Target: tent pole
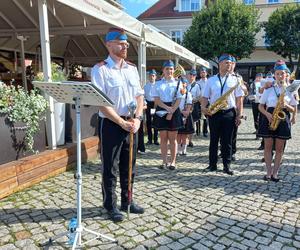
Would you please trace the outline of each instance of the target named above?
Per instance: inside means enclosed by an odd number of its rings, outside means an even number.
[[[146,45],[145,41],[140,41],[138,44],[138,70],[140,74],[141,84],[141,85],[143,88],[146,82]]]
[[[44,81],[52,82],[51,75],[51,66],[50,45],[49,32],[48,21],[47,4],[47,0],[38,0],[39,23],[40,29],[41,53],[42,51],[42,66],[44,77]],[[57,144],[56,139],[55,127],[54,112],[54,101],[52,97],[46,95],[46,97],[49,102],[49,112],[47,112],[46,126],[48,142],[49,149],[56,149]]]
[[[17,64],[18,58],[17,57],[17,53],[14,49],[14,71],[17,72]]]
[[[22,84],[26,91],[26,93],[28,89],[27,84],[26,74],[25,61],[24,43],[24,41],[28,40],[27,39],[27,38],[21,35],[19,35],[18,34],[17,39],[20,40],[21,50],[21,60],[22,76],[22,80],[23,84]]]

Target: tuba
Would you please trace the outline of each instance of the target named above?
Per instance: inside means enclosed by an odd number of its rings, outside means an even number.
[[[223,95],[216,100],[213,104],[208,107],[208,112],[211,116],[212,115],[218,112],[218,111],[226,109],[228,106],[227,98],[228,100],[228,98],[231,94],[237,87],[241,85],[241,78],[238,78],[238,80],[237,84],[232,87]]]
[[[281,121],[286,119],[286,115],[284,111],[283,112],[282,107],[284,103],[284,98],[286,91],[285,85],[284,82],[282,82],[283,90],[278,99],[278,101],[272,115],[272,121],[270,125],[269,124],[269,129],[273,131],[275,131],[278,127],[278,126]]]

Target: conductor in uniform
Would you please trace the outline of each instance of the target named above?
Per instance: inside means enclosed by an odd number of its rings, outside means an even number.
[[[223,162],[223,172],[229,175],[233,175],[233,172],[230,168],[232,157],[232,140],[234,127],[240,125],[241,121],[241,115],[243,110],[242,97],[244,94],[240,86],[234,87],[237,81],[230,72],[234,59],[230,54],[224,54],[219,57],[219,73],[208,79],[208,82],[204,91],[201,106],[203,113],[209,116],[210,139],[209,152],[209,165],[206,170],[209,171],[217,171],[218,149],[218,143],[221,142],[221,151]],[[210,100],[210,105],[212,105],[229,90],[233,90],[226,100],[228,104],[226,108],[220,110],[214,114],[208,113],[209,109],[207,108],[208,100]]]
[[[129,161],[129,138],[130,132],[134,133],[134,142],[132,172],[132,187],[134,182],[136,153],[136,137],[135,135],[139,128],[141,123],[143,111],[144,100],[143,96],[144,92],[140,84],[139,74],[135,65],[125,60],[127,56],[127,51],[129,44],[127,41],[127,36],[123,29],[115,28],[111,28],[106,35],[105,40],[107,49],[109,53],[108,57],[103,61],[97,64],[92,68],[91,81],[113,101],[115,105],[112,107],[100,107],[99,115],[101,116],[100,123],[100,134],[102,165],[102,185],[103,203],[104,207],[108,212],[110,217],[115,223],[123,220],[124,216],[117,207],[117,196],[115,191],[117,183],[117,170],[119,170],[120,177],[121,197],[121,211],[127,211],[128,199],[128,183]],[[130,212],[139,214],[144,213],[144,209],[132,201],[130,208]],[[135,100],[137,106],[134,118],[131,120],[128,104]]]

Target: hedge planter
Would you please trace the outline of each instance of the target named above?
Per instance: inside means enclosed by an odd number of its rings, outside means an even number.
[[[33,152],[27,151],[29,152],[24,151],[25,149],[24,139],[26,128],[25,124],[20,123],[15,125],[15,128],[10,125],[7,119],[7,117],[2,115],[0,118],[0,153],[1,151],[0,160],[0,164],[3,164],[12,161],[34,154]],[[41,121],[39,126],[40,130],[38,132],[34,137],[34,150],[37,150],[39,152],[45,151],[46,147],[45,121]]]

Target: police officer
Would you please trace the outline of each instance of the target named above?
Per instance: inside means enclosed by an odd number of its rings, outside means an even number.
[[[154,101],[153,92],[156,86],[155,83],[157,75],[157,73],[154,68],[149,71],[149,82],[146,83],[144,88],[145,94],[145,99],[147,103],[146,116],[146,122],[147,128],[148,140],[147,144],[150,145],[154,142],[155,145],[159,145],[158,140],[158,133],[157,129],[154,129],[154,133],[152,133],[152,122],[153,114],[150,112],[155,109],[154,105]]]
[[[197,83],[200,87],[201,92],[201,96],[203,96],[204,90],[207,83],[207,69],[205,67],[201,67],[200,70],[200,78],[198,82],[197,80]],[[207,120],[205,115],[204,114],[201,118],[201,106],[200,108],[200,112],[199,117],[200,115],[198,122],[198,132],[200,135],[201,122],[200,118],[204,119],[203,120],[202,131],[204,137],[207,137],[208,129]]]
[[[140,85],[139,75],[135,65],[125,60],[127,56],[127,51],[129,44],[127,41],[127,36],[123,30],[118,28],[111,28],[106,35],[106,45],[109,55],[105,60],[97,64],[92,68],[91,77],[91,81],[115,103],[114,107],[100,107],[99,115],[102,117],[100,127],[100,131],[102,166],[102,185],[103,203],[104,207],[108,212],[112,220],[116,222],[124,220],[124,216],[117,207],[117,196],[115,192],[117,179],[117,170],[119,170],[120,177],[121,197],[121,211],[127,211],[128,199],[129,136],[130,132],[135,133],[139,130],[142,117],[144,100],[143,99],[144,92]],[[131,119],[128,106],[135,99],[137,106],[135,113],[135,118]],[[130,208],[130,212],[140,214],[144,212],[143,208],[132,202]],[[133,153],[132,183],[133,183],[135,172],[136,146],[136,138]]]
[[[242,97],[244,94],[241,88],[237,87],[230,95],[227,99],[228,105],[226,109],[218,111],[218,112],[212,115],[209,113],[207,108],[208,100],[210,100],[210,104],[212,104],[217,100],[231,88],[237,84],[236,79],[230,72],[234,58],[228,54],[224,54],[219,57],[219,73],[208,79],[201,102],[201,108],[204,114],[209,116],[210,139],[209,152],[209,165],[206,170],[209,171],[217,171],[218,149],[218,143],[221,142],[221,152],[223,160],[223,172],[232,176],[234,171],[230,170],[232,147],[232,139],[234,127],[240,125],[241,121],[241,116],[243,109]]]

